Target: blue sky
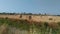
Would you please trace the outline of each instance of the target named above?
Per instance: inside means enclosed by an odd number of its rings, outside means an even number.
[[[0,0],[0,12],[10,12],[8,13],[12,12],[17,13],[22,13],[20,12],[24,13],[22,12],[30,13],[28,12],[33,13],[41,13],[54,14],[60,14],[60,0]]]

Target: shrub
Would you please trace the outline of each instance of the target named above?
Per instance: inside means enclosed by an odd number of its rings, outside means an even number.
[[[54,20],[51,18],[49,18],[49,20]]]
[[[45,22],[44,25],[47,29],[48,26],[48,22]]]
[[[4,18],[7,19],[8,19],[8,17]]]
[[[20,18],[22,18],[22,15],[20,15]]]
[[[32,19],[32,16],[29,16],[29,20]]]

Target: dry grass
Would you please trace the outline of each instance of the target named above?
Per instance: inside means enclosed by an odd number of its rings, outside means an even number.
[[[35,21],[40,22],[40,21],[45,22],[60,22],[60,16],[37,16],[31,15],[32,17],[31,21]],[[0,18],[6,18],[6,17],[14,19],[25,19],[29,20],[29,15],[22,15],[22,18],[20,18],[20,15],[0,15]],[[49,18],[52,18],[52,20],[49,20]]]

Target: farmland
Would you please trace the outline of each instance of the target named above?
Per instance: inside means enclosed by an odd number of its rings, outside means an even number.
[[[48,14],[48,16],[36,15],[22,15],[22,18],[20,18],[20,15],[0,15],[0,18],[7,18],[5,17],[16,19],[22,19],[26,20],[24,19],[29,20],[29,16],[33,17],[32,18],[31,21],[32,21],[41,22],[39,21],[46,22],[59,22],[60,20],[60,16],[49,16]],[[48,20],[51,19],[53,20]]]
[[[0,15],[0,34],[60,34],[60,16],[44,16],[38,15],[40,16],[36,15],[38,16],[34,15],[22,15],[23,16],[19,15]],[[28,17],[30,16],[30,18]],[[32,16],[32,17],[31,18],[31,16]]]
[[[50,23],[46,22],[30,22],[27,20],[21,20],[13,19],[9,18],[11,19],[7,18],[0,18],[0,34],[60,34],[60,22],[56,23],[54,22]]]

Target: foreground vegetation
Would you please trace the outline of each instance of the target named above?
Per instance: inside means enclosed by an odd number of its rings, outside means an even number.
[[[26,20],[18,20],[5,18],[4,20],[4,18],[0,18],[0,26],[4,24],[5,24],[6,27],[7,25],[6,32],[7,30],[6,34],[10,34],[7,32],[9,31],[9,27],[13,28],[14,27],[17,29],[21,30],[24,34],[25,34],[23,31],[27,31],[27,33],[26,34],[60,34],[60,22],[56,23],[52,22],[53,23],[43,22],[30,22]],[[3,33],[5,34],[4,31]]]

